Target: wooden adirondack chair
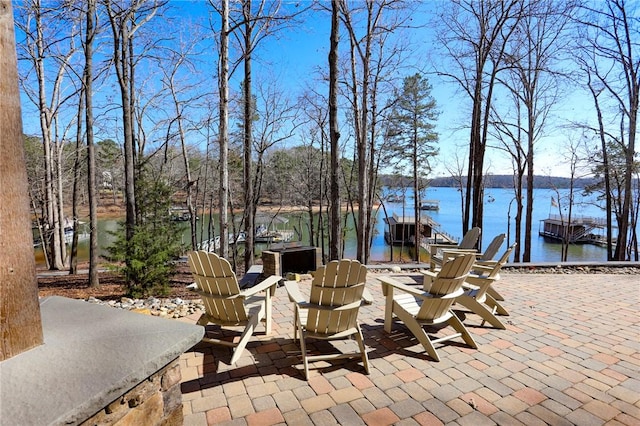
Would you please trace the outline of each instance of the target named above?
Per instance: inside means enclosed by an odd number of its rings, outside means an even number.
[[[189,288],[201,295],[205,310],[198,321],[199,325],[205,326],[210,323],[222,326],[243,326],[244,329],[237,343],[223,339],[206,337],[206,332],[203,341],[235,348],[231,360],[231,364],[237,362],[259,322],[264,321],[267,335],[271,333],[272,302],[271,300],[281,276],[271,276],[253,287],[241,291],[237,278],[228,261],[214,253],[205,251],[188,252],[188,263],[195,281]],[[264,292],[264,296],[257,295]]]
[[[360,305],[364,303],[363,294],[365,288],[367,268],[355,260],[332,261],[316,270],[312,282],[308,302],[300,291],[299,284],[294,281],[285,281],[285,287],[291,300],[294,304],[294,341],[300,334],[300,344],[304,367],[305,379],[309,379],[309,363],[318,360],[332,360],[336,359],[361,357],[366,373],[369,373],[368,359],[361,330],[357,320]],[[307,351],[306,342],[308,338],[327,340],[347,339],[356,338],[360,352],[348,353],[309,355]]]
[[[429,281],[427,290],[404,284],[390,277],[380,277],[383,294],[386,298],[384,327],[386,332],[391,332],[393,316],[397,316],[414,335],[423,346],[429,355],[436,361],[441,360],[435,349],[434,344],[460,337],[472,348],[477,348],[477,345],[463,324],[450,308],[456,299],[464,293],[462,285],[474,262],[476,256],[472,253],[465,253],[446,260],[438,273],[426,272],[425,279]],[[458,332],[436,339],[431,339],[422,326],[426,325],[432,326],[447,323]]]
[[[456,303],[463,306],[472,312],[481,316],[483,320],[481,325],[488,321],[492,326],[501,329],[505,329],[505,326],[496,315],[509,315],[506,309],[487,292],[491,285],[500,279],[499,273],[502,267],[507,261],[511,253],[517,244],[515,243],[507,249],[499,260],[492,262],[492,266],[477,264],[473,266],[473,273],[468,275],[464,283],[465,292],[456,299]]]
[[[475,227],[467,231],[458,245],[446,244],[430,244],[427,251],[428,251],[430,258],[430,268],[432,271],[442,265],[443,260],[442,251],[445,250],[475,250],[476,245],[480,237],[481,231],[480,227]]]

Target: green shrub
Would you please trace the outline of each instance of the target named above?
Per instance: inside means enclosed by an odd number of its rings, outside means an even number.
[[[181,234],[179,224],[171,220],[170,212],[172,192],[170,186],[161,179],[146,177],[141,177],[136,183],[136,195],[137,219],[132,238],[128,242],[125,233],[125,222],[121,223],[118,230],[114,233],[116,240],[109,250],[114,260],[122,262],[121,271],[125,276],[128,287],[128,296],[135,297],[159,296],[168,294],[170,279],[176,270],[175,261],[182,251],[181,242]]]

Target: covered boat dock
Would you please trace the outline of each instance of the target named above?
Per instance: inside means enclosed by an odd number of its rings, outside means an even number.
[[[591,244],[600,245],[606,241],[602,231],[606,228],[606,222],[604,218],[585,217],[572,217],[570,221],[566,218],[559,215],[550,215],[547,219],[541,220],[540,224],[539,235],[547,239],[561,242],[566,240],[571,244]]]

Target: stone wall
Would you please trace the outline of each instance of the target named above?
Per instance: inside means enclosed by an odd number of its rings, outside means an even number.
[[[278,275],[281,271],[280,262],[280,253],[264,250],[262,254],[263,273],[265,276]]]
[[[171,426],[183,424],[182,398],[180,384],[181,376],[178,358],[108,405],[92,417],[81,424],[85,426],[97,426],[108,425],[131,426],[138,425]]]

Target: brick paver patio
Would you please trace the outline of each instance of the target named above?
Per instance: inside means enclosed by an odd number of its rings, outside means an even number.
[[[226,424],[231,425],[359,425],[437,425],[441,424],[466,425],[640,425],[640,278],[634,275],[544,274],[524,274],[506,273],[497,286],[506,299],[503,304],[512,314],[505,319],[507,330],[482,327],[478,316],[468,313],[464,321],[480,347],[476,350],[466,347],[462,341],[453,340],[436,346],[443,361],[433,362],[401,322],[395,321],[391,335],[383,331],[384,301],[375,274],[370,274],[369,287],[376,301],[360,310],[360,319],[370,360],[371,374],[365,375],[361,363],[356,360],[316,363],[308,382],[303,379],[298,345],[293,342],[292,307],[283,288],[278,288],[274,301],[274,329],[271,336],[265,336],[261,327],[237,364],[229,365],[231,350],[201,343],[181,357],[184,425]],[[322,341],[315,348],[331,348]]]

